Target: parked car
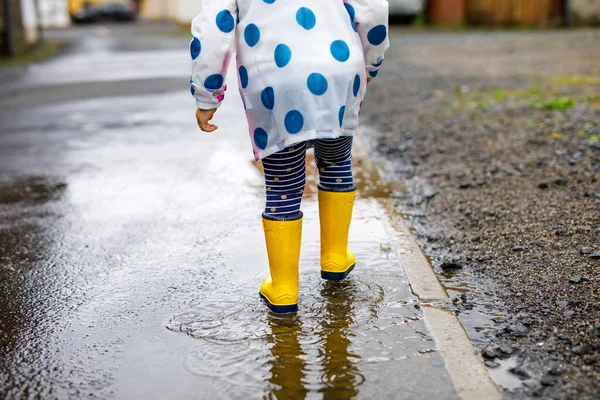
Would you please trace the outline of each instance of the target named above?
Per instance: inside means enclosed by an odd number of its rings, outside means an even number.
[[[86,2],[82,8],[72,14],[72,20],[77,23],[96,22],[102,20],[131,21],[137,18],[137,8],[136,4],[130,1],[114,1],[112,2]]]
[[[135,19],[137,15],[137,8],[134,2],[108,2],[107,3],[103,3],[98,6],[99,17],[106,20],[127,21],[131,21]]]
[[[418,15],[424,12],[425,8],[425,4],[426,0],[388,0],[389,6],[390,22],[396,22],[405,24],[409,24],[413,23]]]

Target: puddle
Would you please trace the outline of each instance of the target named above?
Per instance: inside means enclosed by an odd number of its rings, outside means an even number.
[[[502,388],[508,390],[513,390],[518,389],[522,387],[525,380],[521,380],[515,375],[509,372],[510,369],[517,366],[517,360],[513,358],[502,360],[503,359],[494,360],[501,366],[494,368],[488,368],[488,372],[496,384]]]

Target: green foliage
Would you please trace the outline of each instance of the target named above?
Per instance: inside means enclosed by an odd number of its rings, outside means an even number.
[[[589,138],[590,142],[595,143],[600,143],[600,135],[594,135]]]
[[[33,62],[40,62],[56,56],[60,53],[61,47],[61,42],[54,40],[45,40],[42,44],[31,46],[17,45],[17,53],[15,57],[11,58],[4,58],[0,57],[0,67],[5,66],[27,64]]]
[[[574,101],[571,97],[562,96],[560,97],[553,97],[545,99],[541,99],[530,102],[531,106],[539,110],[566,110],[570,108],[574,105]]]

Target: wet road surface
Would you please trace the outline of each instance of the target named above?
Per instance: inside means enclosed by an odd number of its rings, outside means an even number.
[[[134,81],[136,62],[120,64],[120,78],[113,73],[105,77],[129,89],[129,96],[115,97],[75,94],[76,102],[53,98],[43,105],[24,94],[22,104],[0,107],[0,298],[0,392],[8,397],[93,398],[456,398],[456,394],[396,258],[389,250],[382,210],[375,198],[386,190],[370,180],[369,171],[357,169],[357,180],[361,188],[349,241],[359,261],[349,279],[341,282],[322,281],[319,274],[318,221],[315,173],[313,168],[302,208],[305,214],[301,262],[301,291],[298,315],[271,315],[257,297],[259,285],[268,272],[260,215],[263,204],[262,179],[259,166],[253,162],[240,101],[235,94],[235,74],[230,74],[228,99],[215,118],[220,130],[210,136],[199,132],[193,119],[193,102],[186,90],[149,94]],[[185,40],[181,50],[156,51],[148,57],[165,61],[142,75],[160,79],[179,77],[187,83],[187,66],[172,67],[172,58],[185,59]],[[68,56],[37,67],[35,73],[58,70],[66,77],[72,64]],[[75,79],[92,87],[104,85],[99,72]],[[26,76],[12,85],[43,84]],[[135,60],[133,52],[119,52],[115,58]],[[66,82],[49,82],[56,89]]]

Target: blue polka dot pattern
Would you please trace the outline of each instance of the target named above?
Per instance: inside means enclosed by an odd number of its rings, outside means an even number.
[[[245,89],[247,87],[248,83],[248,74],[247,70],[244,66],[240,66],[238,71],[239,73],[241,86]]]
[[[250,24],[245,28],[244,33],[244,38],[247,44],[251,47],[255,46],[258,42],[260,38],[260,31],[258,27],[254,24]]]
[[[328,87],[328,83],[326,79],[322,74],[318,73],[313,73],[309,75],[307,82],[308,89],[315,95],[323,95],[327,91]]]
[[[372,65],[375,67],[377,67],[381,66],[384,60],[385,59],[381,59],[380,61]]]
[[[357,28],[354,19],[355,21],[355,11],[352,5],[348,3],[344,3],[344,5],[350,17],[351,25],[354,31],[357,32]]]
[[[303,127],[304,123],[304,119],[301,113],[297,110],[292,110],[287,113],[284,120],[284,124],[287,131],[291,134],[295,134],[301,131]]]
[[[374,78],[375,77],[377,76],[379,71],[378,70],[376,71],[369,71],[369,75]]]
[[[231,32],[234,29],[235,25],[234,19],[229,10],[223,10],[217,14],[216,21],[217,26],[222,32],[227,33]]]
[[[266,109],[272,110],[274,107],[275,98],[274,91],[272,87],[266,87],[261,93],[261,100]]]
[[[346,42],[342,40],[337,40],[331,43],[330,50],[332,55],[337,61],[344,62],[348,60],[350,55],[350,50]]]
[[[262,0],[266,3],[268,4],[272,4],[276,1],[274,0]]]
[[[296,15],[296,19],[298,23],[302,27],[307,30],[313,29],[316,23],[316,19],[315,15],[311,9],[305,7],[301,7],[298,11]]]
[[[355,77],[353,85],[353,93],[355,97],[358,95],[360,88],[361,80],[359,75],[357,74]]]
[[[345,112],[346,107],[344,106],[342,106],[339,111],[338,115],[340,127],[342,127],[342,124]]]
[[[344,7],[345,6],[348,13],[352,21],[354,21],[355,17],[355,11],[352,5],[348,3],[344,3]]]
[[[193,87],[192,85],[190,90],[193,97],[194,96],[196,91],[195,90],[194,85]]]
[[[224,77],[222,75],[218,74],[213,74],[206,78],[204,82],[204,86],[208,89],[216,90],[222,87],[224,81]]]
[[[190,51],[192,59],[195,60],[199,55],[201,51],[201,44],[198,38],[194,37],[190,43]]]
[[[267,133],[264,129],[260,128],[256,128],[254,132],[254,140],[255,144],[259,149],[263,150],[266,148],[268,141],[268,135]]]
[[[378,25],[369,30],[369,31],[367,35],[367,38],[370,44],[376,46],[380,44],[386,39],[387,35],[387,28],[383,25]]]
[[[283,44],[279,44],[275,49],[274,56],[276,64],[279,68],[285,67],[290,61],[292,56],[291,50],[287,45]]]

